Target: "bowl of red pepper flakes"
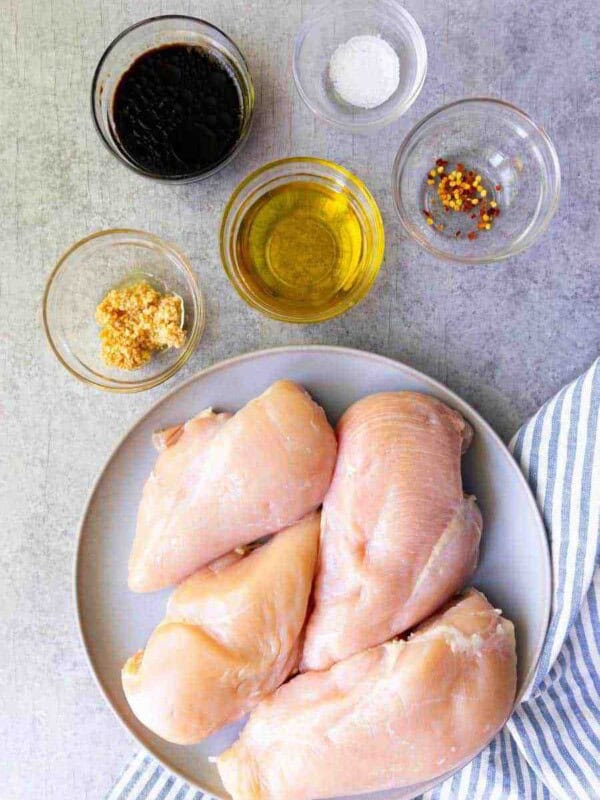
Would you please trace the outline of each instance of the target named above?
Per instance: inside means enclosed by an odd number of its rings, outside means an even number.
[[[426,117],[408,134],[396,156],[393,172],[393,189],[395,204],[404,228],[425,249],[439,258],[469,264],[490,263],[513,256],[529,247],[546,229],[558,205],[560,193],[560,167],[556,151],[548,135],[524,112],[507,102],[490,98],[473,98],[446,105]]]

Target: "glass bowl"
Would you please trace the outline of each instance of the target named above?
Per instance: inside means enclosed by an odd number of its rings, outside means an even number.
[[[146,19],[126,29],[110,44],[99,61],[92,81],[91,100],[92,114],[96,128],[103,142],[112,154],[128,167],[140,175],[169,183],[188,183],[206,178],[226,166],[240,150],[250,132],[255,103],[255,94],[251,76],[246,61],[236,44],[220,29],[203,20],[184,15],[166,15]],[[203,171],[173,176],[160,175],[146,170],[132,160],[120,143],[115,127],[113,115],[113,98],[121,77],[138,57],[149,50],[169,44],[186,44],[203,48],[225,64],[234,77],[239,89],[242,103],[242,126],[237,143],[220,162]]]
[[[329,3],[316,15],[303,24],[296,37],[293,61],[294,79],[301,98],[316,116],[332,124],[354,133],[366,133],[390,123],[406,112],[421,92],[427,69],[427,51],[423,34],[412,16],[395,0],[351,0]],[[356,35],[382,35],[395,50],[400,62],[400,84],[389,99],[375,108],[365,109],[347,104],[336,92],[329,76],[329,60],[337,47]]]
[[[383,223],[377,204],[366,186],[348,170],[330,161],[307,157],[294,157],[271,162],[252,173],[236,188],[225,209],[220,232],[221,257],[227,275],[240,296],[252,307],[272,318],[289,323],[309,323],[320,322],[342,314],[355,305],[367,295],[378,273],[384,254],[385,240]],[[332,195],[319,211],[298,209],[299,224],[303,224],[307,214],[313,214],[310,222],[316,235],[321,236],[319,213],[324,214],[323,219],[330,219],[329,214],[335,214],[335,199],[339,194],[345,208],[350,209],[353,220],[357,221],[356,231],[359,242],[354,251],[356,257],[350,274],[345,273],[328,296],[319,295],[322,278],[313,270],[311,280],[308,285],[318,299],[305,302],[288,300],[283,293],[275,293],[265,284],[250,279],[242,263],[240,252],[244,235],[244,222],[250,219],[260,204],[284,187],[296,187],[306,183]],[[295,225],[294,219],[289,217],[282,225],[279,219],[273,219],[265,229],[266,254],[273,243],[289,233],[289,224]],[[305,264],[306,270],[312,270],[312,264]]]
[[[495,262],[512,256],[526,249],[545,231],[558,206],[560,191],[560,166],[556,151],[546,132],[524,112],[507,102],[490,98],[471,98],[448,104],[433,112],[415,126],[403,142],[395,160],[392,179],[395,204],[403,226],[416,241],[432,254],[442,259],[469,264]],[[489,230],[477,230],[478,218],[474,221],[464,212],[443,213],[443,207],[437,196],[437,186],[428,185],[429,173],[438,158],[449,161],[448,170],[460,164],[480,174],[488,192],[487,203],[496,202],[499,213]],[[427,216],[435,220],[433,225],[427,223]],[[444,228],[441,232],[437,227],[439,219]],[[477,238],[468,239],[469,232]]]
[[[171,245],[151,234],[134,230],[114,229],[94,233],[74,244],[60,259],[48,279],[43,300],[43,320],[45,332],[51,348],[64,367],[78,379],[102,389],[117,392],[136,392],[156,386],[174,375],[187,361],[197,346],[204,328],[205,316],[202,295],[188,260]],[[146,279],[160,290],[176,293],[182,299],[184,308],[183,325],[188,334],[184,347],[156,353],[148,364],[129,372],[107,367],[100,357],[99,327],[95,319],[95,309],[109,290],[123,284],[130,278]]]

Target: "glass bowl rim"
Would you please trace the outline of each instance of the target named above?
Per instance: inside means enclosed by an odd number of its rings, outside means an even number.
[[[202,18],[184,14],[165,14],[151,16],[134,23],[123,30],[108,43],[99,60],[93,74],[90,95],[90,108],[94,126],[103,144],[111,154],[134,173],[148,179],[169,184],[187,183],[199,181],[211,176],[226,166],[240,150],[247,139],[251,130],[254,117],[256,95],[251,72],[245,56],[235,41],[219,27]],[[120,151],[105,134],[99,122],[95,107],[95,98],[102,68],[115,46],[135,30],[157,22],[172,20],[184,20],[205,26],[221,35],[235,50],[246,81],[249,88],[249,107],[240,137],[225,159],[217,164],[209,170],[178,176],[166,176],[152,173],[139,167],[134,163],[127,160]]]
[[[195,350],[206,325],[205,304],[201,288],[188,259],[177,247],[152,233],[132,228],[110,228],[96,231],[74,242],[58,259],[46,281],[42,302],[42,322],[47,343],[60,364],[74,377],[81,382],[111,393],[135,393],[160,385],[174,375],[189,359]],[[110,384],[87,377],[65,361],[55,342],[48,319],[48,303],[51,291],[57,277],[72,255],[93,240],[115,234],[119,236],[143,238],[155,245],[160,249],[168,251],[174,256],[186,275],[192,290],[194,309],[194,323],[188,337],[186,344],[178,358],[164,370],[156,375],[142,380],[129,382],[112,379]]]
[[[372,213],[373,230],[378,238],[378,243],[370,259],[373,265],[372,271],[363,293],[354,305],[360,303],[369,292],[382,266],[385,254],[385,229],[380,209],[376,199],[364,182],[349,169],[328,159],[309,156],[293,156],[270,161],[254,170],[244,177],[235,188],[228,200],[223,211],[219,234],[219,249],[223,268],[229,281],[240,297],[246,304],[268,317],[277,321],[298,325],[317,324],[331,320],[351,309],[353,305],[326,315],[316,315],[310,318],[293,318],[264,307],[244,292],[230,266],[229,251],[229,243],[225,238],[226,228],[234,206],[245,189],[258,177],[278,167],[294,164],[318,165],[342,176],[357,187],[363,193],[366,204]],[[289,172],[287,178],[292,179],[299,173]],[[255,190],[259,190],[266,182],[260,182]],[[359,205],[365,205],[362,198]]]
[[[450,102],[436,108],[415,124],[405,136],[395,157],[392,172],[392,191],[395,207],[401,223],[407,233],[422,247],[440,260],[469,265],[477,265],[495,263],[514,256],[529,248],[547,229],[559,206],[561,187],[561,170],[557,151],[550,137],[543,126],[537,124],[529,114],[514,104],[503,99],[490,96],[478,96],[465,98]],[[494,254],[478,256],[458,256],[435,247],[413,226],[401,200],[399,177],[404,166],[402,163],[417,133],[433,119],[458,106],[467,106],[473,104],[495,106],[508,111],[529,125],[539,137],[549,158],[550,164],[548,183],[549,207],[538,223],[537,228],[521,241],[518,246],[510,245]]]
[[[407,98],[401,103],[394,103],[389,112],[381,118],[359,122],[345,122],[325,112],[311,100],[302,83],[298,68],[299,55],[305,40],[312,29],[320,22],[330,17],[331,13],[338,9],[348,10],[349,5],[359,9],[361,5],[360,0],[351,0],[350,4],[344,0],[335,0],[302,23],[295,36],[292,63],[292,69],[295,86],[303,102],[315,116],[340,129],[355,133],[366,133],[389,125],[408,111],[420,94],[426,79],[428,68],[428,58],[427,45],[421,28],[410,12],[396,0],[374,0],[378,2],[393,7],[410,29],[412,43],[419,63],[418,76]]]

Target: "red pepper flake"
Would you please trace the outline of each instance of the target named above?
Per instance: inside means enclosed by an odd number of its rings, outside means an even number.
[[[473,240],[477,238],[477,234],[473,231],[472,231],[468,233],[468,239],[472,241]]]
[[[495,187],[496,191],[502,191],[502,186],[499,184],[498,183]]]
[[[468,214],[471,220],[475,220],[477,230],[491,230],[494,218],[499,214],[496,201],[488,199],[489,189],[482,180],[482,176],[472,169],[465,168],[463,163],[457,162],[454,169],[447,172],[448,160],[439,157],[435,162],[435,166],[427,172],[426,181],[428,186],[435,186],[440,204],[446,215],[451,211]],[[428,225],[435,225],[436,229],[443,230],[443,225],[436,219],[432,210],[427,211],[423,210]],[[470,240],[476,238],[476,231],[469,235]],[[500,184],[496,184],[496,190],[502,190]],[[455,236],[460,237],[462,232],[458,231]]]

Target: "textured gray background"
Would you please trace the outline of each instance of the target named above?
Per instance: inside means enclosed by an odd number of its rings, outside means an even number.
[[[293,33],[314,3],[285,0],[215,0],[180,2],[141,0],[0,0],[0,383],[0,537],[0,799],[76,800],[101,798],[134,749],[94,687],[77,640],[71,596],[71,573],[77,520],[94,477],[116,441],[140,413],[183,378],[224,357],[263,347],[292,343],[328,343],[349,345],[397,357],[443,381],[476,406],[505,438],[555,390],[586,367],[600,350],[600,315],[598,181],[600,159],[599,18],[597,0],[569,0],[565,3],[511,0],[415,0],[405,2],[423,28],[429,51],[429,72],[423,93],[404,119],[373,138],[353,138],[316,122],[295,93],[290,68]],[[546,126],[558,149],[564,178],[560,211],[545,236],[525,254],[498,267],[462,268],[434,261],[403,236],[393,212],[389,177],[395,151],[411,125],[443,102],[474,94],[493,94],[515,102]],[[121,29],[142,17],[171,11],[195,14],[215,22],[234,37],[248,57],[258,90],[258,114],[251,140],[237,162],[208,182],[179,189],[150,183],[126,171],[102,148],[89,120],[89,86],[94,67],[105,46]],[[240,177],[267,160],[293,154],[326,156],[344,164],[366,180],[380,204],[387,230],[387,256],[379,278],[367,301],[341,318],[318,327],[289,327],[264,319],[244,306],[227,283],[217,256],[217,232],[222,207]],[[40,324],[40,302],[46,276],[60,253],[85,233],[112,226],[138,226],[175,241],[190,256],[205,291],[209,317],[205,339],[182,373],[165,386],[137,396],[112,396],[79,384],[61,368],[47,349]]]

